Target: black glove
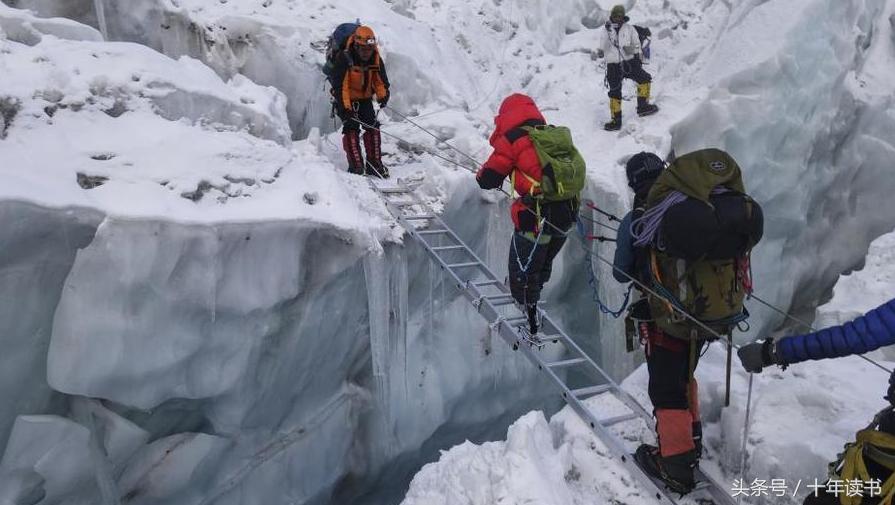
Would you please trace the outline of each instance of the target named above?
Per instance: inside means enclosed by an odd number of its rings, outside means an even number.
[[[889,377],[889,386],[886,397],[883,397],[887,400],[893,405],[895,405],[895,372]]]
[[[384,97],[378,101],[380,108],[385,108],[390,98],[390,92],[386,90],[386,93]]]
[[[761,373],[763,368],[777,363],[774,348],[774,340],[770,338],[761,343],[756,342],[741,347],[737,352],[743,366],[749,373]]]

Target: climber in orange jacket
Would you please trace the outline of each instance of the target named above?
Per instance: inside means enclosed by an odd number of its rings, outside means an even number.
[[[384,62],[379,53],[375,35],[371,27],[360,25],[349,38],[345,48],[336,55],[333,70],[330,79],[336,112],[343,123],[343,147],[347,155],[349,171],[356,174],[364,174],[388,177],[388,170],[381,162],[381,137],[379,127],[372,101],[374,96],[381,107],[385,107],[390,97],[389,84]],[[366,165],[361,151],[360,138],[360,127],[364,126],[363,142],[366,153]]]

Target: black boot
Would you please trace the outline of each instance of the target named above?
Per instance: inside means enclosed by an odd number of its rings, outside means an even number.
[[[528,319],[529,325],[530,334],[534,336],[538,333],[539,329],[539,317],[537,308],[537,304],[526,304],[525,308]]]
[[[613,114],[613,119],[609,122],[604,124],[604,129],[607,131],[617,131],[621,129],[622,125],[622,112],[618,112]]]
[[[693,423],[692,428],[693,439],[695,447],[695,451],[697,459],[701,458],[702,454],[703,446],[702,438],[703,438],[702,426],[701,422],[698,421]]]
[[[667,457],[661,457],[658,447],[646,444],[642,444],[635,453],[634,457],[639,466],[649,475],[661,481],[672,491],[684,495],[692,491],[695,486],[694,472],[699,460],[695,451],[689,451],[685,453]]]
[[[658,106],[654,104],[650,104],[648,98],[638,97],[637,114],[642,117],[654,114],[658,112],[659,110]]]

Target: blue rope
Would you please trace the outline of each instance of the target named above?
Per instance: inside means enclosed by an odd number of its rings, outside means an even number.
[[[599,295],[599,286],[597,278],[590,260],[589,254],[585,259],[585,267],[588,279],[588,283],[591,287],[593,300],[597,305],[601,313],[609,315],[616,319],[620,318],[627,308],[634,285],[632,282],[628,287],[622,305],[618,310],[613,310],[604,304]],[[580,217],[577,221],[576,227],[581,238],[582,247],[588,252],[585,226]]]
[[[544,229],[543,225],[539,225],[539,231],[534,242],[534,246],[531,251],[524,267],[519,257],[516,241],[518,233],[514,233],[512,239],[512,244],[514,251],[514,255],[522,273],[527,274],[535,253],[537,250]]]

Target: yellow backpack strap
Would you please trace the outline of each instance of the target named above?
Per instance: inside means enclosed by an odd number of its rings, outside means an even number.
[[[842,462],[842,468],[838,477],[843,481],[856,480],[867,483],[872,480],[865,462],[865,453],[869,448],[895,450],[895,436],[877,430],[873,428],[876,424],[876,420],[872,426],[857,433],[855,442],[847,446]],[[895,471],[881,485],[880,505],[892,505],[895,494]],[[862,496],[848,496],[844,493],[839,496],[841,505],[861,505]]]

